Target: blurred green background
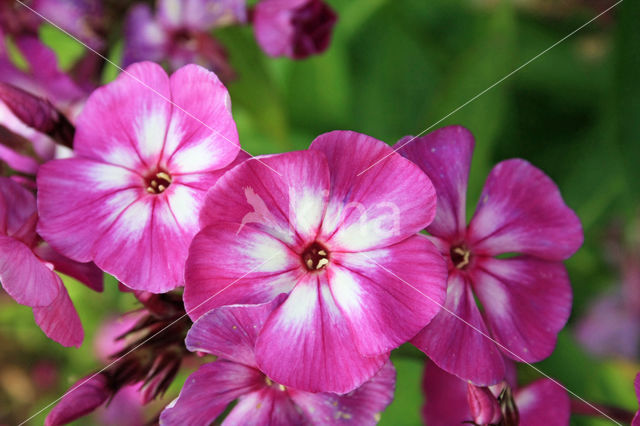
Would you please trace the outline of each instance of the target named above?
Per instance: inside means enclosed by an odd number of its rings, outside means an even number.
[[[332,43],[326,54],[303,61],[267,58],[256,45],[250,28],[224,28],[215,33],[227,48],[239,78],[229,85],[242,146],[254,155],[304,149],[318,134],[339,128],[360,131],[391,144],[403,136],[418,133],[433,125],[460,124],[470,129],[477,139],[470,180],[469,209],[471,213],[487,173],[496,162],[511,157],[525,158],[548,173],[559,186],[566,201],[579,214],[585,229],[585,246],[567,263],[575,292],[572,320],[561,334],[555,354],[537,366],[587,400],[638,409],[632,383],[639,366],[631,360],[595,358],[584,351],[574,338],[572,327],[602,290],[619,285],[620,273],[609,263],[605,236],[614,222],[629,230],[638,214],[640,163],[640,1],[627,0],[445,120],[445,116],[612,5],[615,1],[559,0],[346,0],[329,1],[340,15]],[[137,307],[132,296],[117,291],[115,280],[108,278],[104,294],[97,294],[69,279],[65,280],[85,327],[85,342],[80,349],[65,349],[46,338],[35,325],[29,308],[20,306],[0,295],[0,407],[10,407],[11,415],[0,408],[0,419],[23,420],[59,396],[70,384],[101,366],[94,356],[91,337],[104,319]],[[420,425],[421,378],[424,359],[419,351],[405,346],[392,354],[398,373],[396,399],[382,416],[382,425]],[[71,64],[83,48],[48,26],[42,30],[43,39],[55,49],[63,65]],[[37,366],[53,367],[47,386],[33,380]],[[520,368],[520,378],[526,383],[540,375],[525,365]],[[607,422],[575,417],[572,425],[603,425]],[[104,77],[107,82],[119,72],[110,66]],[[165,402],[175,396],[181,383],[174,384]],[[31,422],[42,425],[44,413]],[[90,417],[76,424],[92,424]],[[186,371],[177,382],[185,380]]]

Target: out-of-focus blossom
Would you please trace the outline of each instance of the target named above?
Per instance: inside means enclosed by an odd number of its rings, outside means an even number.
[[[104,35],[106,22],[105,21],[105,12],[103,9],[103,2],[99,0],[33,0],[30,5],[34,10],[84,43],[97,50],[102,50],[105,46]],[[27,13],[33,14],[32,10]]]
[[[378,372],[360,387],[346,395],[304,392],[279,384],[261,371],[255,359],[254,348],[260,331],[272,312],[285,298],[281,296],[266,304],[226,306],[212,310],[197,321],[187,335],[186,343],[190,350],[208,353],[218,356],[216,361],[202,366],[188,378],[178,399],[163,411],[160,419],[161,425],[200,425],[211,424],[232,401],[238,400],[225,419],[223,425],[247,424],[256,425],[312,424],[316,425],[337,424],[376,425],[380,413],[392,401],[395,384],[395,371],[390,361],[386,361]]]
[[[128,344],[124,337],[147,313],[143,310],[137,310],[105,321],[98,330],[93,341],[94,351],[99,359],[106,362],[110,360],[114,354],[121,352]]]
[[[232,23],[242,23],[246,21],[246,6],[244,0],[157,0],[155,14],[148,5],[140,4],[132,8],[127,17],[125,24],[125,45],[123,62],[125,66],[135,62],[147,60],[158,62],[167,62],[173,70],[192,62],[213,70],[224,82],[233,77],[233,71],[228,63],[225,49],[210,34],[212,29]]]
[[[276,57],[285,56],[296,59],[301,59],[325,51],[329,45],[337,17],[333,10],[322,0],[261,0],[255,7],[253,20],[256,39],[261,47],[268,55]]]
[[[93,264],[80,264],[63,257],[40,239],[36,232],[37,213],[35,196],[11,179],[0,177],[0,282],[8,294],[20,304],[32,307],[36,322],[47,336],[65,346],[80,346],[83,339],[82,326],[64,285],[54,269],[78,279],[97,291],[102,291],[102,274]]]
[[[103,406],[108,401],[112,401],[97,413],[100,418],[109,419],[123,419],[124,410],[133,414],[128,419],[116,421],[112,424],[141,424],[142,406],[162,395],[173,381],[184,359],[192,355],[185,347],[184,340],[192,323],[185,313],[180,294],[174,292],[158,295],[142,292],[135,295],[145,308],[125,315],[124,320],[107,330],[102,339],[112,338],[110,349],[107,342],[101,342],[99,356],[103,356],[102,350],[120,349],[110,355],[111,364],[91,379],[88,386],[98,388],[99,392],[92,393],[90,389],[82,392],[92,395],[108,395],[105,399],[93,398],[91,404],[87,404],[84,410],[69,410],[75,398],[72,389],[83,389],[85,378],[77,382],[51,412],[47,418],[47,424],[60,425],[86,415]],[[71,411],[73,418],[64,413]],[[117,331],[122,331],[119,335],[114,336]]]
[[[445,296],[446,269],[441,256],[425,236],[415,234],[430,223],[435,213],[435,192],[429,179],[418,167],[392,151],[388,145],[363,134],[347,131],[335,131],[317,137],[308,150],[261,157],[247,161],[225,174],[208,193],[200,217],[203,230],[194,237],[186,267],[184,301],[189,315],[195,320],[212,308],[232,304],[255,304],[268,302],[281,293],[289,296],[270,316],[257,341],[256,355],[258,367],[273,380],[284,385],[311,392],[349,392],[368,380],[385,364],[389,352],[414,336],[439,310]],[[383,157],[383,164],[373,173],[357,174]]]
[[[183,272],[189,244],[199,228],[197,215],[206,192],[227,169],[246,157],[239,155],[239,142],[227,90],[213,73],[195,65],[184,66],[169,78],[159,65],[151,63],[139,63],[131,66],[114,82],[97,90],[92,94],[77,121],[73,158],[51,161],[40,168],[37,180],[38,187],[39,233],[60,252],[78,261],[92,261],[131,288],[159,293],[166,292],[183,284]]]
[[[503,355],[518,361],[537,362],[550,355],[555,345],[557,334],[565,324],[571,311],[572,293],[567,273],[562,261],[573,254],[582,244],[583,234],[579,219],[565,204],[557,187],[547,175],[524,160],[514,159],[504,161],[495,166],[486,181],[475,213],[470,223],[466,226],[465,211],[467,181],[474,143],[472,135],[464,128],[454,126],[444,128],[406,144],[407,139],[400,140],[401,153],[421,167],[433,181],[438,197],[437,216],[426,229],[448,263],[449,275],[445,308],[411,341],[443,369],[477,385],[492,385],[504,379],[505,371]],[[475,298],[479,300],[483,308],[481,313]]]
[[[479,388],[452,375],[439,368],[432,362],[428,362],[425,368],[423,383],[423,390],[425,394],[425,402],[422,412],[425,423],[430,426],[447,426],[471,423],[481,426],[493,425],[512,426],[568,426],[570,415],[570,400],[566,391],[560,386],[549,379],[540,379],[524,387],[516,389],[514,380],[509,380],[487,388]],[[477,416],[480,412],[477,399],[480,395],[483,399],[484,410],[482,418]],[[500,408],[499,413],[494,411],[496,407]],[[494,401],[488,401],[492,396]]]

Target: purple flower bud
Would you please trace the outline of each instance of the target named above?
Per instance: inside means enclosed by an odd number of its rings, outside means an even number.
[[[45,421],[45,426],[54,426],[66,424],[86,415],[105,403],[112,393],[108,385],[108,379],[106,375],[102,374],[98,374],[80,380],[68,391],[49,414]]]
[[[328,46],[331,38],[332,30],[337,18],[335,12],[325,3],[321,0],[263,0],[255,6],[254,21],[256,39],[263,50],[270,56],[287,56],[295,59],[299,59],[323,52]]]
[[[473,422],[478,425],[487,425],[498,424],[502,418],[501,409],[497,399],[487,387],[478,387],[468,382],[467,387],[467,397],[472,417]]]

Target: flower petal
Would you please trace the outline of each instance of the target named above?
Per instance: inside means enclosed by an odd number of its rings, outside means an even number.
[[[495,166],[487,179],[475,214],[469,226],[468,235],[469,241],[474,251],[492,255],[507,253],[523,253],[549,260],[563,260],[571,256],[581,245],[583,241],[582,227],[578,218],[573,211],[566,206],[557,187],[549,177],[526,161],[518,159],[510,159],[502,162]]]
[[[437,195],[437,205],[436,216],[427,229],[432,234],[436,236],[451,239],[462,238],[466,229],[466,197],[468,177],[474,146],[473,136],[466,128],[459,126],[448,126],[414,139],[408,136],[400,140],[394,147],[401,154],[419,166],[430,178],[435,188]]]
[[[391,361],[387,361],[377,374],[354,391],[344,395],[340,395],[332,393],[313,393],[298,391],[290,389],[289,393],[294,402],[302,409],[308,419],[313,419],[313,424],[330,424],[371,425],[377,424],[380,414],[392,402],[396,381],[396,373]]]
[[[172,108],[169,78],[163,69],[155,63],[145,62],[132,65],[119,75],[115,81],[94,91],[90,96],[77,120],[74,148],[77,155],[121,166],[140,171],[149,169],[156,165],[162,152],[165,141],[169,136],[167,132]]]
[[[255,360],[254,349],[257,338],[266,320],[273,310],[282,303],[286,296],[282,295],[271,302],[258,305],[239,305],[223,306],[212,310],[198,319],[193,325],[187,334],[186,345],[190,351],[208,352],[221,358],[257,368]]]
[[[127,207],[144,195],[140,176],[124,168],[80,158],[49,161],[40,168],[37,179],[38,189],[38,211],[40,218],[38,225],[38,233],[58,252],[79,262],[92,261],[94,245]]]
[[[540,379],[535,382],[516,392],[514,396],[515,402],[519,412],[521,426],[565,426],[569,424],[570,414],[570,400],[568,394],[560,385],[549,379]]]
[[[372,377],[388,359],[388,354],[368,358],[360,355],[353,341],[354,337],[344,317],[335,303],[325,276],[314,274],[306,274],[289,295],[286,301],[272,313],[259,336],[256,345],[256,359],[261,370],[274,381],[297,389],[312,392],[328,392],[345,393],[353,390]]]
[[[425,353],[442,369],[463,379],[468,380],[479,386],[492,385],[502,380],[505,375],[504,361],[494,342],[489,337],[489,332],[477,306],[469,283],[465,277],[458,273],[451,273],[449,277],[446,301],[444,307],[429,324],[411,342]]]
[[[216,170],[228,165],[236,158],[240,148],[236,126],[231,113],[231,102],[228,91],[215,74],[197,65],[192,64],[180,68],[171,76],[170,81],[173,106],[170,125],[165,136],[164,151],[164,159],[170,171],[180,173],[189,173]]]
[[[8,178],[4,177],[0,177],[0,234],[11,236],[19,232],[36,211],[36,204],[34,195],[19,184]]]
[[[60,289],[57,297],[52,304],[45,307],[39,307],[33,308],[34,317],[36,322],[43,331],[48,337],[66,347],[74,346],[79,347],[82,343],[84,336],[82,325],[79,317],[64,285],[60,281]]]
[[[244,162],[223,176],[209,192],[199,220],[203,226],[222,221],[234,222],[242,225],[240,229],[251,227],[265,231],[292,246],[296,246],[316,236],[323,218],[329,186],[329,173],[325,158],[322,154],[314,151],[300,151],[270,156],[256,157]]]
[[[41,307],[50,305],[57,297],[61,283],[60,278],[48,267],[23,243],[13,238],[0,235],[0,282],[7,293],[20,304],[33,307]]]
[[[108,388],[108,379],[106,375],[102,374],[95,374],[95,375],[81,379],[69,389],[48,415],[45,421],[45,426],[58,426],[67,424],[94,411],[95,409],[105,403],[111,394]]]
[[[436,194],[429,178],[414,164],[394,152],[384,143],[366,135],[348,131],[334,131],[320,136],[313,141],[309,149],[324,153],[328,160],[331,177],[331,191],[325,217],[322,223],[321,238],[338,251],[358,251],[384,247],[402,240],[426,227],[435,216]]]
[[[53,264],[55,270],[71,277],[79,281],[95,291],[102,292],[104,287],[103,282],[103,273],[94,263],[82,263],[76,262],[63,256],[56,251],[46,242],[43,242],[34,248],[34,251],[38,257]]]
[[[173,401],[160,415],[160,425],[189,425],[198,426],[212,423],[224,410],[228,404],[239,397],[248,393],[254,392],[264,385],[263,375],[256,369],[240,364],[221,360],[203,365],[195,372],[189,376],[183,387],[177,400]]]
[[[222,423],[223,426],[252,425],[276,425],[280,426],[291,425],[301,425],[306,424],[305,419],[291,400],[286,390],[281,390],[274,386],[242,396],[239,400],[238,403],[229,414]]]
[[[640,400],[640,373],[638,373],[635,378],[634,381],[634,389],[635,387],[636,398]],[[632,426],[640,426],[640,411],[637,411],[632,421]]]
[[[472,275],[475,292],[485,310],[485,317],[494,338],[510,351],[504,351],[506,356],[520,362],[537,362],[549,356],[554,349],[557,335],[564,326],[571,312],[572,294],[568,276],[564,265],[559,262],[550,262],[524,257],[517,257],[509,259],[499,259],[489,258],[479,259]]]
[[[213,308],[233,304],[255,304],[269,302],[282,293],[289,293],[303,273],[301,259],[279,240],[264,232],[248,226],[238,233],[239,225],[230,223],[220,223],[205,228],[195,236],[191,245],[189,256],[186,263],[184,301],[187,312],[194,321]]]
[[[417,235],[387,248],[358,253],[335,253],[327,273],[332,295],[351,328],[355,343],[360,353],[365,356],[371,356],[389,352],[413,337],[438,313],[445,300],[447,271],[444,261],[436,249],[425,236]]]
[[[467,383],[455,376],[439,368],[435,363],[427,361],[424,372],[422,386],[425,397],[425,402],[422,408],[422,414],[424,422],[430,426],[444,426],[459,425],[466,421],[471,421],[472,417],[467,398]]]

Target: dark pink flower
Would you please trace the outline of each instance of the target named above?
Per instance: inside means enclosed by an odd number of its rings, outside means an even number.
[[[348,392],[368,380],[386,361],[389,352],[412,337],[434,317],[444,299],[445,266],[441,256],[425,236],[415,233],[430,223],[435,212],[435,193],[429,179],[418,167],[395,153],[384,143],[362,134],[346,131],[335,131],[317,137],[308,150],[261,157],[247,161],[229,172],[209,191],[200,218],[203,229],[194,239],[186,265],[184,301],[187,311],[194,320],[215,307],[232,304],[254,304],[268,302],[281,293],[288,293],[288,299],[271,314],[257,341],[256,354],[258,366],[272,379],[287,386],[309,391]],[[373,173],[357,174],[384,156],[385,162]]]
[[[41,240],[36,233],[37,214],[35,197],[27,190],[9,178],[0,177],[0,282],[7,293],[20,304],[32,307],[36,322],[47,336],[65,346],[80,346],[83,339],[82,326],[64,285],[54,269],[78,279],[97,291],[102,291],[102,273],[94,265],[76,263],[62,256]]]
[[[564,203],[558,189],[548,176],[524,160],[514,159],[503,161],[494,167],[485,184],[475,214],[467,227],[465,218],[467,181],[474,143],[472,135],[464,128],[454,126],[441,129],[405,145],[400,152],[421,167],[433,181],[438,197],[437,216],[426,229],[447,260],[449,269],[448,287],[445,307],[412,342],[423,351],[442,369],[479,385],[492,385],[503,379],[505,373],[503,355],[518,361],[535,362],[546,358],[553,350],[558,333],[567,321],[571,309],[572,293],[567,273],[562,261],[572,255],[582,244],[583,236],[579,219]],[[508,258],[496,256],[504,254],[519,254]],[[481,302],[484,311],[479,310],[475,297]],[[499,347],[492,339],[504,347]]]
[[[212,29],[231,23],[240,23],[246,21],[246,9],[245,0],[157,0],[155,15],[148,5],[140,4],[133,7],[127,15],[125,26],[124,64],[128,65],[132,63],[147,60],[158,62],[168,62],[172,68],[176,69],[189,63],[196,63],[211,69],[224,81],[228,81],[233,75],[233,71],[228,63],[225,49],[210,34]]]
[[[273,425],[296,424],[339,424],[370,425],[376,424],[380,413],[392,401],[395,384],[395,371],[390,361],[385,362],[375,376],[355,390],[345,395],[329,393],[310,393],[283,386],[261,371],[255,358],[254,348],[260,332],[272,311],[286,298],[282,296],[267,304],[226,306],[212,310],[197,321],[187,335],[186,343],[189,350],[205,352],[218,356],[216,361],[202,366],[188,378],[178,399],[163,411],[159,422],[163,425],[190,425],[211,424],[232,401],[238,400],[237,405],[231,410],[222,424]]]
[[[522,388],[515,389],[515,375],[509,380],[488,388],[479,388],[440,369],[433,362],[428,362],[425,368],[423,387],[425,395],[425,403],[423,407],[423,419],[428,426],[449,426],[472,422],[481,426],[493,425],[548,426],[568,426],[570,415],[570,400],[566,391],[556,383],[549,379],[540,379]],[[478,417],[478,402],[476,398],[481,395],[485,415],[490,412],[489,416]],[[497,406],[501,409],[497,414],[494,410]],[[494,401],[488,401],[492,396]]]
[[[105,13],[102,0],[67,0],[63,1],[55,0],[33,0],[31,6],[34,10],[77,38],[94,49],[101,50],[105,48],[105,41],[103,37],[105,29],[104,27],[105,23],[104,19]],[[35,14],[31,11],[24,8],[30,14]]]
[[[254,27],[256,39],[263,50],[270,56],[286,56],[297,59],[301,59],[325,51],[329,45],[332,33],[337,17],[334,11],[323,0],[262,0],[255,6],[254,17]]]
[[[114,82],[97,90],[92,94],[77,121],[73,158],[51,161],[40,168],[37,179],[38,188],[39,232],[55,249],[77,261],[92,261],[131,288],[161,293],[182,285],[184,264],[191,239],[199,228],[197,216],[207,190],[234,162],[246,157],[238,155],[239,144],[228,92],[213,73],[194,65],[183,67],[169,78],[159,65],[141,62],[132,66]]]
[[[81,379],[72,386],[48,415],[45,421],[45,426],[59,426],[64,425],[86,415],[105,403],[112,394],[112,391],[109,386],[109,380],[107,376],[103,374],[98,374]]]

